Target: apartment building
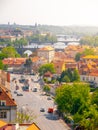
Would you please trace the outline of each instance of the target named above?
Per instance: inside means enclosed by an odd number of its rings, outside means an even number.
[[[54,47],[53,49],[51,46],[45,46],[45,47],[38,49],[37,53],[38,57],[42,57],[46,58],[49,63],[53,60],[55,53]]]

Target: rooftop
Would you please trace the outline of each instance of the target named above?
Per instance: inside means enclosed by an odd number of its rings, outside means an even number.
[[[8,89],[7,91],[5,87],[4,89],[4,87],[0,85],[0,100],[5,100],[6,102],[6,106],[17,106],[16,103],[12,98],[9,92],[8,93]]]
[[[0,121],[0,128],[7,125],[7,123],[1,120]]]
[[[50,46],[45,46],[45,47],[38,49],[41,51],[50,51],[55,49]]]

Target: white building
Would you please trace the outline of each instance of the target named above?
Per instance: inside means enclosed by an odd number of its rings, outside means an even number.
[[[55,53],[54,47],[53,49],[51,46],[45,46],[45,47],[38,49],[38,54],[37,52],[38,56],[38,57],[42,57],[46,58],[49,63],[53,60]]]

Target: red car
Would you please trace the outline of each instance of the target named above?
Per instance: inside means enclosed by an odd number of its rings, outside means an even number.
[[[48,113],[53,113],[53,108],[48,108]]]

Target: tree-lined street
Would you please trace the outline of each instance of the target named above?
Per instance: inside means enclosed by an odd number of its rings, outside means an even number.
[[[42,96],[43,93],[38,82],[37,83],[38,78],[35,74],[35,76],[24,76],[25,78],[29,80],[30,91],[28,92],[22,90],[21,88],[23,85],[23,84],[18,82],[21,76],[12,74],[11,77],[11,79],[16,78],[16,80],[14,81],[11,80],[11,85],[12,95],[13,97],[16,101],[18,106],[18,110],[22,110],[20,109],[25,108],[27,110],[31,110],[34,115],[36,115],[36,118],[34,118],[34,122],[38,124],[37,125],[42,129],[40,130],[54,130],[52,129],[61,130],[67,130],[69,129],[65,123],[60,119],[59,120],[58,115],[56,115],[53,113],[49,113],[47,112],[49,107],[56,108],[55,103],[54,105],[54,101],[53,99],[51,100],[47,100],[47,96],[46,95]],[[16,84],[16,82],[19,87],[19,90],[15,90],[19,92],[17,93],[21,93],[24,95],[22,96],[16,96],[18,95],[14,93]],[[32,91],[34,87],[37,87],[37,92],[34,92]],[[45,112],[40,112],[40,109],[43,108],[45,109]],[[32,79],[34,80],[31,80]]]

